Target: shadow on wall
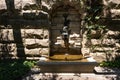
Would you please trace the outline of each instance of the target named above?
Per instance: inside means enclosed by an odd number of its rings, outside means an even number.
[[[7,31],[2,33],[1,35],[0,33],[0,42],[1,46],[0,44],[1,50],[0,51],[1,55],[3,58],[10,57],[10,58],[13,57],[9,54],[13,52],[12,51],[13,46],[10,45],[13,43],[17,44],[16,45],[17,51],[16,51],[17,53],[17,57],[21,58],[25,58],[25,55],[24,46],[23,46],[21,34],[20,27],[19,25],[12,25],[13,31],[13,35],[14,41],[12,41],[10,40],[8,34],[9,36],[9,32],[7,29]],[[14,14],[15,7],[14,2],[14,0],[5,0],[5,1],[7,8],[8,14],[12,14],[10,13]],[[3,23],[5,23],[4,25],[5,27],[3,28],[7,28],[8,26],[8,20],[6,23],[6,19],[4,20],[4,17],[2,21],[4,21]],[[1,29],[0,32],[1,34]],[[21,48],[23,49],[18,49]],[[9,18],[8,16],[7,18]],[[14,52],[13,54],[15,54]]]
[[[15,26],[12,25],[13,29],[13,36],[11,36],[11,34],[9,30],[8,31],[6,25],[5,27],[3,27],[7,29],[1,29],[0,32],[0,50],[1,58],[6,59],[7,58],[18,57],[20,59],[25,59],[25,53],[22,39],[21,34],[20,26],[16,25],[18,26],[13,25]]]
[[[13,13],[15,9],[14,0],[5,0],[5,1],[7,8],[8,12],[12,12]]]
[[[17,52],[17,56],[20,58],[25,58],[25,56],[24,45],[23,45],[21,33],[20,26],[13,26],[13,31],[14,41],[16,42]],[[14,29],[17,27],[19,29]],[[20,45],[19,46],[19,44],[20,44]]]

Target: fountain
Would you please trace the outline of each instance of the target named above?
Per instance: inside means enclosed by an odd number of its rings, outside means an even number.
[[[50,53],[50,59],[54,61],[81,61],[81,60],[83,57],[81,53],[81,35],[80,37],[81,31],[81,27],[80,23],[81,19],[80,20],[80,15],[75,8],[68,4],[63,4],[56,12],[55,16],[52,19],[52,27],[50,28],[51,30],[51,38],[50,36],[51,41],[50,48],[51,46]]]

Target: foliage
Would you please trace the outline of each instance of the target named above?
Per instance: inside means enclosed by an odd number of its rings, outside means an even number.
[[[86,28],[89,30],[101,30],[105,28],[105,26],[96,24],[92,25],[91,25]]]
[[[103,67],[109,67],[116,68],[120,68],[120,60],[116,60],[114,61],[105,61],[100,63],[100,66]]]
[[[0,80],[21,80],[22,76],[24,76],[33,66],[34,68],[34,66],[36,62],[34,61],[30,61],[16,60],[10,60],[12,61],[8,60],[4,60],[0,61]]]
[[[100,24],[99,21],[101,18],[101,14],[103,7],[103,6],[104,5],[100,4],[100,0],[95,0],[93,1],[91,0],[86,3],[87,4],[86,9],[86,11],[87,13],[85,19],[86,25],[87,31],[88,29],[88,34],[90,34],[91,30],[101,30],[105,28],[105,26]]]
[[[116,67],[114,68],[120,68],[120,55],[116,55],[114,59],[111,61],[104,61],[100,63],[100,66],[103,67],[114,67],[112,68]]]

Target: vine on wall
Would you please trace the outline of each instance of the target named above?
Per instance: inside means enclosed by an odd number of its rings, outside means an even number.
[[[103,0],[88,0],[90,1],[86,1],[86,6],[87,4],[86,9],[86,13],[87,13],[85,18],[87,33],[87,37],[90,38],[98,38],[101,36],[98,34],[102,34],[102,33],[105,28],[105,25],[98,22],[101,20],[102,14],[101,16],[103,8],[102,1]],[[96,33],[96,37],[95,35]]]

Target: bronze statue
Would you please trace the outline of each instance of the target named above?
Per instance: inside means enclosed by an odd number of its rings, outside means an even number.
[[[69,49],[69,37],[70,31],[69,26],[70,20],[67,20],[68,14],[63,14],[64,19],[65,17],[64,25],[62,29],[62,33],[61,31],[62,35],[62,39],[64,40],[65,48]]]

